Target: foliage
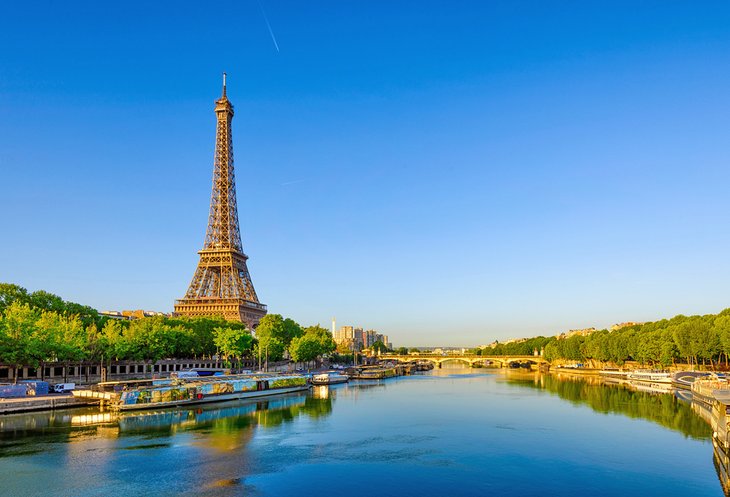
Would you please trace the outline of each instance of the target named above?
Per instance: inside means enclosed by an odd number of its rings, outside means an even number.
[[[116,359],[155,360],[165,358],[185,358],[211,356],[216,353],[215,330],[220,327],[233,332],[248,334],[249,351],[253,341],[244,324],[213,317],[193,318],[167,318],[160,316],[129,321],[99,318],[98,313],[90,307],[66,301],[57,296],[44,291],[30,292],[17,285],[2,283],[0,287],[0,362],[37,367],[45,362],[91,360],[96,361]],[[237,354],[247,347],[243,344],[239,344]]]
[[[289,351],[293,360],[297,362],[307,362],[315,359],[323,355],[333,353],[337,347],[330,332],[326,329],[316,325],[305,329],[302,336],[294,338],[290,345]]]
[[[551,337],[536,337],[506,344],[497,343],[493,346],[481,349],[484,355],[532,355],[535,350],[542,350],[546,359],[550,361],[560,359],[584,362],[593,361],[612,363],[620,365],[627,361],[635,361],[654,366],[667,366],[681,360],[691,364],[715,366],[724,359],[726,367],[730,353],[730,308],[716,315],[690,316],[678,315],[673,318],[626,327],[614,331],[598,330],[586,336],[576,335],[565,338]]]
[[[102,320],[96,310],[90,307],[68,301],[64,301],[61,297],[42,290],[30,293],[26,289],[15,284],[5,283],[0,283],[0,314],[14,302],[22,304],[26,304],[33,308],[43,311],[47,311],[59,314],[68,317],[77,316],[85,327],[93,323],[99,324]]]
[[[81,360],[85,355],[85,331],[81,322],[77,316],[70,317],[48,311],[44,311],[15,299],[4,310],[0,319],[0,361],[20,367],[24,365],[36,368],[45,362],[52,361]]]
[[[227,359],[234,358],[243,358],[251,353],[253,346],[253,338],[248,330],[239,328],[218,326],[214,330],[214,343],[219,350]]]
[[[284,353],[291,343],[294,338],[302,335],[302,330],[299,324],[288,318],[284,318],[279,314],[268,314],[261,319],[256,330],[256,336],[258,343],[255,354],[263,353],[268,355],[269,360],[276,361],[280,360],[284,357]]]
[[[243,323],[231,322],[219,317],[200,317],[196,318],[155,316],[130,321],[102,318],[90,307],[66,301],[55,295],[41,290],[31,293],[17,285],[0,282],[0,362],[20,366],[36,367],[50,361],[156,360],[170,358],[209,357],[219,352],[229,360],[240,359],[261,351],[274,361],[282,359],[287,349],[296,361],[308,361],[335,352],[336,345],[329,331],[318,325],[304,329],[294,321],[277,314],[266,315],[260,322],[255,340]]]

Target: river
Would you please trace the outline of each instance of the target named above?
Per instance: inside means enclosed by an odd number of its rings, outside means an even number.
[[[119,416],[90,409],[0,417],[0,495],[133,496],[137,495],[366,496],[479,496],[483,495],[546,496],[725,496],[713,456],[712,430],[689,405],[670,394],[655,394],[599,384],[597,378],[562,378],[534,373],[454,368],[376,382],[314,388],[310,393],[289,395],[262,402],[238,402]]]

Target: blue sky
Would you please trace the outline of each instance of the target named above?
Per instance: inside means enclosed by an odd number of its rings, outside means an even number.
[[[730,305],[729,155],[730,101],[730,7],[727,3],[607,2],[289,2],[262,0],[280,50],[276,51],[257,0],[211,4],[200,2],[47,2],[5,3],[0,14],[0,272],[0,278],[104,309],[141,308],[169,311],[188,286],[204,239],[210,190],[215,124],[213,102],[220,94],[220,72],[229,73],[228,95],[235,105],[234,146],[242,239],[257,292],[269,309],[307,324],[337,321],[381,330],[397,345],[472,345],[517,336],[554,334],[566,329],[718,311]]]

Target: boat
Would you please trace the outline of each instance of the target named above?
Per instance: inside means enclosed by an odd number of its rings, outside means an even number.
[[[599,371],[599,375],[604,377],[618,379],[626,379],[631,372],[623,370],[617,369],[604,369]]]
[[[691,390],[692,384],[699,378],[707,376],[712,374],[708,372],[694,371],[679,371],[672,374],[672,383],[674,386],[688,390]]]
[[[700,402],[712,408],[718,402],[725,404],[730,404],[730,379],[713,373],[696,379],[692,384],[691,389],[693,396],[693,401]]]
[[[119,385],[100,384],[95,390],[75,391],[74,395],[83,398],[97,398],[104,401],[105,405],[112,409],[123,411],[130,410],[153,409],[268,396],[306,390],[311,386],[305,375],[281,375],[265,374],[242,374],[219,376],[180,378],[157,381],[147,381],[123,385],[120,391]]]
[[[672,379],[669,372],[660,370],[635,370],[627,375],[627,379],[635,381],[654,383],[671,383]]]
[[[342,383],[346,383],[349,379],[349,376],[336,371],[328,371],[323,373],[315,374],[312,376],[311,381],[313,385],[330,385]]]
[[[171,373],[171,378],[191,378],[215,376],[225,376],[233,374],[229,368],[192,368],[190,369],[186,369],[176,372]]]
[[[359,380],[374,380],[394,377],[400,375],[396,367],[366,366],[352,367],[347,369],[348,378]]]

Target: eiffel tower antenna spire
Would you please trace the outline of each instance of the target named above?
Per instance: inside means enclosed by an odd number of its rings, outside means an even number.
[[[267,307],[259,302],[247,266],[248,257],[244,253],[241,239],[237,206],[231,128],[234,110],[226,95],[226,73],[223,73],[223,84],[222,97],[214,102],[217,122],[213,180],[208,225],[199,263],[184,298],[175,302],[175,314],[186,316],[222,316],[229,320],[241,321],[253,329],[267,312]]]

